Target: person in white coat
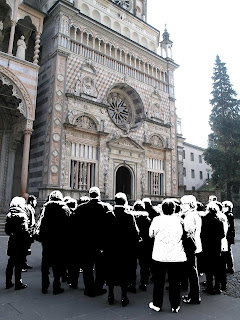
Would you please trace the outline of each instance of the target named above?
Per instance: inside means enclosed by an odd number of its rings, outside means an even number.
[[[186,255],[183,247],[182,240],[183,232],[182,219],[178,216],[174,214],[176,205],[173,199],[165,199],[162,203],[162,215],[154,218],[149,229],[149,236],[154,238],[154,243],[152,255],[153,265],[152,269],[154,286],[153,291],[153,301],[149,303],[149,306],[152,310],[159,311],[163,310],[162,309],[166,271],[168,273],[169,287],[169,298],[172,310],[172,312],[179,312],[181,299],[180,292],[180,278],[183,262],[186,261]]]
[[[182,215],[184,223],[184,229],[187,233],[187,237],[195,244],[194,248],[191,248],[186,252],[187,256],[187,270],[190,287],[189,294],[182,297],[184,303],[193,304],[200,304],[201,301],[199,279],[197,267],[196,254],[202,252],[202,247],[200,235],[201,233],[202,220],[197,212],[197,203],[196,198],[192,195],[186,195],[181,198],[181,207]]]

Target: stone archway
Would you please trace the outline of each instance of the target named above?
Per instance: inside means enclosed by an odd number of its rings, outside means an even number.
[[[22,183],[23,179],[22,177],[23,169],[28,163],[24,166],[23,154],[29,152],[26,147],[27,145],[25,141],[25,133],[27,128],[31,129],[33,123],[27,119],[27,113],[26,102],[23,95],[24,91],[21,91],[14,81],[13,81],[5,74],[1,72],[3,68],[2,66],[0,69],[0,143],[0,211],[5,212],[8,208],[12,197],[21,194]],[[23,151],[25,146],[25,151]]]
[[[116,193],[118,192],[122,192],[126,194],[128,199],[131,199],[132,197],[132,175],[129,169],[125,166],[121,166],[117,169],[116,176]]]

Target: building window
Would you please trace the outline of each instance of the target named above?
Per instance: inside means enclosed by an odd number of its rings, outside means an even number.
[[[148,169],[159,170],[163,170],[163,164],[161,159],[148,158],[147,161],[147,167]]]
[[[71,142],[71,153],[70,176],[70,185],[71,189],[82,190],[89,190],[89,188],[95,185],[96,168],[96,164],[98,159],[98,151],[97,147],[85,144],[81,144],[73,142]]]
[[[195,191],[195,186],[192,186],[192,191]]]
[[[199,163],[202,163],[202,155],[199,155]]]
[[[148,171],[148,193],[151,195],[162,195],[163,193],[163,173]]]
[[[208,171],[207,176],[208,181],[210,179],[210,175]]]
[[[202,181],[203,177],[203,173],[204,172],[200,171],[200,178]]]
[[[195,178],[195,172],[192,168],[191,173],[191,178]]]
[[[76,161],[78,160],[71,160],[70,184],[71,189],[84,190],[90,190],[88,189],[95,185],[95,177],[96,165],[95,163]]]
[[[194,162],[194,153],[191,152],[190,157],[192,162],[193,160]]]
[[[187,168],[183,167],[183,176],[186,177],[186,169]]]
[[[185,150],[183,150],[183,159],[185,159]]]

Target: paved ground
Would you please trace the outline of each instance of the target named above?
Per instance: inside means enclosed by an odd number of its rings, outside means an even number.
[[[148,304],[152,299],[152,294],[153,284],[148,285],[148,291],[144,293],[139,291],[135,294],[129,293],[130,304],[124,308],[120,305],[120,292],[118,287],[115,292],[116,303],[110,307],[107,302],[107,295],[94,298],[90,298],[83,295],[83,288],[82,275],[80,275],[80,288],[77,290],[70,289],[66,284],[62,284],[66,291],[62,294],[54,296],[51,291],[45,295],[41,295],[41,275],[40,271],[41,257],[41,245],[36,241],[32,247],[32,255],[28,257],[28,261],[34,268],[26,273],[23,273],[23,281],[28,284],[28,288],[20,291],[15,291],[13,288],[8,290],[4,289],[5,283],[5,270],[7,261],[6,250],[8,237],[0,237],[0,320],[66,320],[70,319],[83,320],[108,320],[139,319],[143,320],[148,319],[159,319],[168,320],[172,319],[187,320],[210,320],[214,319],[221,320],[232,320],[239,319],[240,311],[240,299],[224,294],[212,296],[202,293],[202,303],[199,305],[188,305],[182,304],[179,314],[171,314],[168,298],[168,291],[165,292],[163,311],[159,313],[152,311],[148,308]],[[240,272],[240,220],[236,220],[236,231],[237,229],[236,244],[232,246],[235,260],[235,268],[236,272]],[[235,277],[238,282],[240,277]],[[240,282],[237,287],[240,288]]]

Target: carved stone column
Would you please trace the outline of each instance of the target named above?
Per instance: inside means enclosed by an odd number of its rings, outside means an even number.
[[[10,149],[9,148],[8,162],[7,175],[6,182],[5,201],[6,204],[9,204],[11,200],[12,196],[13,181],[14,173],[15,159],[16,151],[20,142],[21,141],[16,141],[12,143]]]
[[[34,53],[33,62],[34,64],[38,64],[39,52],[40,52],[39,47],[40,49],[40,38],[41,34],[42,33],[38,32],[36,34],[35,42]]]
[[[30,140],[33,129],[28,129],[24,131],[24,139],[23,152],[22,163],[21,182],[21,186],[20,193],[22,197],[26,192],[27,185],[28,171],[29,158],[30,144]]]
[[[10,133],[5,131],[2,136],[2,140],[0,158],[0,206],[4,205],[5,203],[6,186],[8,162],[9,150]]]
[[[15,33],[16,21],[11,21],[11,28],[9,42],[8,50],[8,54],[12,54],[13,47],[14,37]]]

